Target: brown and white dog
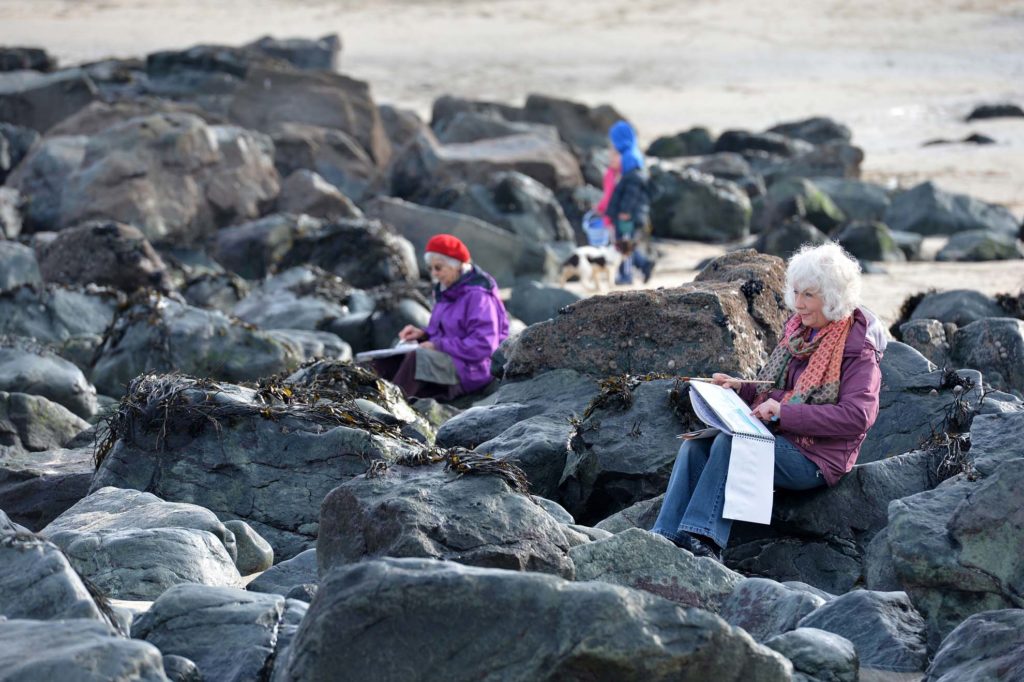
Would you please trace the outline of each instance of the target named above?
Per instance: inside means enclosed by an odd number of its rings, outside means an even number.
[[[574,249],[571,255],[561,264],[560,283],[563,287],[568,280],[575,276],[579,279],[585,288],[601,291],[602,287],[601,282],[605,282],[607,289],[612,290],[616,275],[622,260],[622,255],[613,244],[604,247],[586,246],[580,246]]]

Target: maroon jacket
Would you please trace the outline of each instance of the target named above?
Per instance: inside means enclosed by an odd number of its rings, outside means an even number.
[[[879,337],[876,328],[869,333],[869,320],[861,310],[854,311],[854,322],[847,339],[842,362],[838,402],[834,404],[782,404],[776,434],[782,436],[814,436],[815,442],[812,451],[798,445],[798,449],[819,468],[829,486],[834,486],[854,465],[867,432],[877,418],[881,380],[879,359],[884,346],[884,337]],[[792,359],[788,368],[785,385],[787,390],[792,389],[807,366],[807,360]],[[755,387],[751,384],[744,384],[738,394],[749,404],[755,396]],[[775,389],[768,395],[780,401],[783,391]]]

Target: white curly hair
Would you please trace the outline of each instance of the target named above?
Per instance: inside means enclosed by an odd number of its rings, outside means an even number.
[[[836,243],[830,241],[822,246],[804,245],[789,260],[786,276],[785,302],[792,311],[795,307],[795,291],[809,291],[820,294],[824,301],[823,313],[826,318],[832,321],[841,319],[851,314],[860,303],[861,291],[861,268],[857,260]]]

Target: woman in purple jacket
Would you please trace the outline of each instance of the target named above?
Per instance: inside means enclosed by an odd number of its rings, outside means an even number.
[[[752,414],[771,426],[776,435],[774,484],[782,489],[801,490],[834,485],[853,467],[867,432],[877,417],[881,377],[878,365],[886,344],[884,328],[870,312],[858,306],[861,284],[859,264],[836,244],[832,243],[816,247],[804,247],[791,258],[787,269],[785,301],[795,314],[787,321],[782,339],[756,377],[764,384],[745,383],[720,372],[713,375],[714,383],[733,389],[752,407]],[[652,530],[699,556],[708,556],[719,560],[729,537],[732,521],[722,517],[725,485],[731,449],[731,436],[720,434],[713,439],[689,440],[680,447],[661,510]]]
[[[400,386],[408,396],[436,398],[446,400],[479,390],[491,382],[491,355],[509,334],[509,320],[494,280],[489,274],[472,264],[469,250],[461,240],[449,234],[439,234],[431,238],[426,245],[425,259],[435,285],[434,292],[435,303],[428,326],[424,330],[409,324],[398,333],[403,342],[419,341],[416,352],[375,362],[378,373]]]

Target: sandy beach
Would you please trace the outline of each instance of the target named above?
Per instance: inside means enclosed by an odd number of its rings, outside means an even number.
[[[716,132],[731,128],[759,130],[783,121],[824,114],[848,124],[865,153],[864,178],[892,187],[909,186],[929,178],[943,188],[1006,205],[1019,217],[1024,217],[1024,118],[963,122],[977,103],[1024,102],[1024,0],[905,0],[898,3],[796,0],[783,5],[746,0],[640,1],[627,4],[610,1],[552,3],[539,0],[376,0],[225,0],[213,6],[193,0],[33,0],[0,0],[0,43],[43,46],[66,64],[114,56],[126,57],[201,43],[243,43],[263,35],[312,37],[336,31],[343,39],[342,72],[369,81],[377,101],[411,108],[428,117],[432,101],[444,93],[520,104],[529,92],[553,94],[593,104],[610,103],[637,124],[644,141],[700,124]],[[889,274],[868,276],[868,298],[883,317],[892,318],[905,294],[928,288],[973,288],[992,293],[1024,287],[1024,264],[1017,262],[982,264],[916,263],[885,266]],[[666,244],[670,256],[650,285],[667,286],[693,278],[693,264],[722,249],[703,244]],[[974,132],[991,136],[997,144],[921,146],[933,138],[959,140]]]

